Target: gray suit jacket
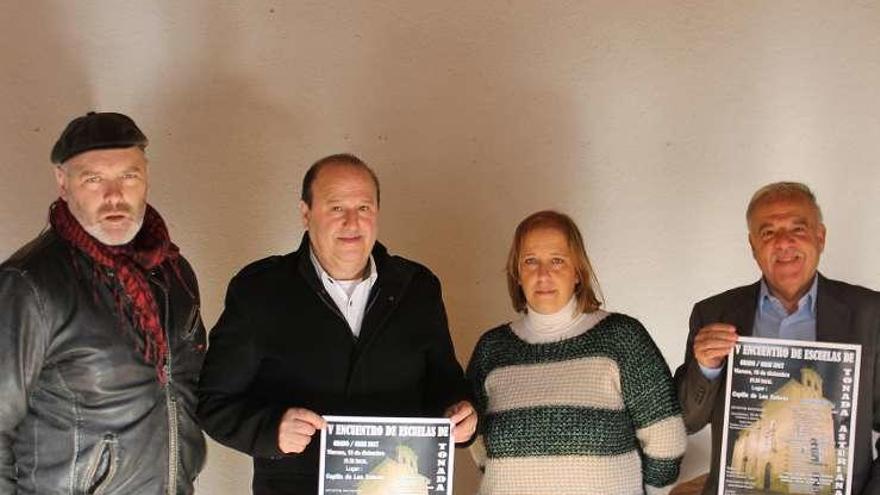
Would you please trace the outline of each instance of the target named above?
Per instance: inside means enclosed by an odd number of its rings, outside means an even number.
[[[874,458],[871,432],[880,430],[880,332],[880,293],[865,288],[827,279],[820,274],[817,291],[817,341],[862,344],[862,350],[856,424],[852,491],[853,495],[880,495],[880,460]],[[718,476],[723,427],[726,374],[711,382],[704,377],[693,355],[693,339],[701,327],[713,323],[727,323],[735,326],[740,335],[748,336],[752,334],[760,282],[730,290],[697,303],[692,311],[684,363],[675,371],[675,380],[683,410],[685,424],[689,433],[697,432],[708,423],[712,423],[712,456],[709,475],[703,495],[717,494]]]

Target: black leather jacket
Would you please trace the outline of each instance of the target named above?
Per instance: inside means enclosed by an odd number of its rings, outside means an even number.
[[[195,418],[195,389],[205,350],[205,330],[200,317],[196,281],[189,263],[180,258],[180,272],[195,298],[182,286],[168,264],[148,274],[168,337],[167,386],[160,383],[154,366],[143,359],[141,334],[117,314],[113,294],[104,283],[95,283],[93,262],[49,230],[0,265],[0,494],[192,494],[194,481],[204,462],[205,442]]]

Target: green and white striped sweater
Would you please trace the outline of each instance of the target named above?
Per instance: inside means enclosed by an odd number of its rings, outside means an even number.
[[[480,431],[485,450],[485,471],[480,490],[481,495],[569,494],[618,495],[642,494],[675,482],[686,444],[686,436],[670,371],[658,349],[643,326],[636,320],[623,314],[611,313],[582,334],[556,342],[531,344],[518,337],[508,324],[486,332],[476,346],[468,368],[480,418]]]

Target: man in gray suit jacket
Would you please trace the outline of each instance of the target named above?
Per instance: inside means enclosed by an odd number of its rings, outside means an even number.
[[[749,203],[746,215],[753,255],[762,272],[762,279],[754,284],[730,290],[697,303],[693,308],[684,363],[676,370],[675,379],[688,433],[697,432],[708,423],[712,423],[712,457],[709,476],[703,491],[704,495],[717,494],[725,399],[725,362],[739,336],[747,336],[861,344],[862,350],[856,421],[852,489],[852,495],[880,495],[880,460],[875,459],[871,433],[880,429],[880,293],[864,288],[825,278],[816,270],[824,247],[826,231],[816,199],[808,187],[800,183],[781,182],[765,186],[756,192]]]

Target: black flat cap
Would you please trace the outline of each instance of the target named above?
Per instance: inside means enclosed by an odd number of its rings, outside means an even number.
[[[87,114],[76,118],[69,123],[55,144],[51,152],[51,161],[56,164],[60,164],[81,153],[92,150],[101,149],[126,148],[134,146],[145,148],[149,141],[131,118],[123,114],[110,112],[88,112]]]

